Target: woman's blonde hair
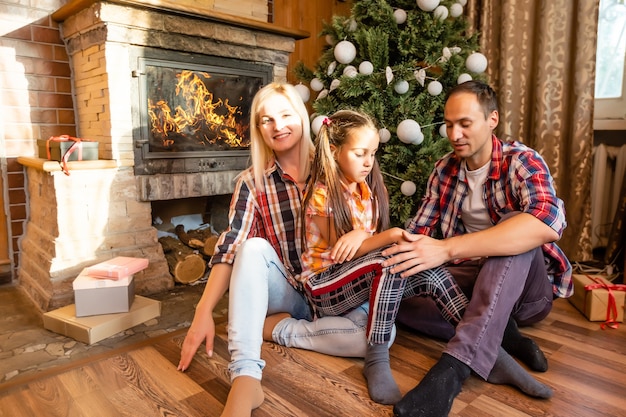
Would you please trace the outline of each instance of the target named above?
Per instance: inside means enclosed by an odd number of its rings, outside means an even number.
[[[251,161],[253,169],[255,184],[258,190],[264,191],[264,172],[274,160],[275,156],[272,149],[268,147],[262,137],[260,119],[260,112],[261,108],[269,98],[278,95],[283,95],[290,103],[294,110],[299,116],[301,120],[302,130],[300,161],[298,177],[294,179],[298,182],[306,181],[310,173],[311,159],[314,152],[314,146],[311,136],[310,124],[308,112],[302,98],[293,85],[285,83],[272,82],[259,90],[254,97],[251,106],[251,115],[250,132],[251,144],[250,148],[251,152]]]

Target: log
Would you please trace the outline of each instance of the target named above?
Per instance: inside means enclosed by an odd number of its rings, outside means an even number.
[[[158,239],[163,248],[165,257],[169,268],[170,273],[177,282],[185,284],[194,282],[203,277],[206,270],[206,262],[203,256],[196,251],[175,238],[170,236],[165,236]]]
[[[177,225],[175,228],[175,233],[184,244],[198,250],[209,258],[213,255],[216,243],[219,236],[213,233],[209,228],[190,230],[186,232],[183,225]]]

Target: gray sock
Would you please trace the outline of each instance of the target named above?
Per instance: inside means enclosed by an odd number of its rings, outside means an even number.
[[[510,356],[501,346],[500,348],[496,362],[487,380],[489,382],[495,384],[508,384],[516,387],[528,395],[539,398],[550,398],[553,393],[551,388],[541,383],[535,379]]]
[[[365,357],[363,373],[367,381],[369,395],[373,401],[382,404],[394,404],[401,399],[401,393],[391,373],[389,357],[389,348],[387,343],[379,344],[368,344]]]

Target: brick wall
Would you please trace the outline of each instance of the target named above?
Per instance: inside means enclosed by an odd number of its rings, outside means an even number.
[[[0,236],[9,242],[9,257],[13,271],[3,283],[15,279],[19,260],[19,241],[23,234],[27,211],[24,169],[16,160],[17,156],[36,155],[36,139],[60,133],[75,134],[73,106],[71,92],[71,76],[66,52],[56,23],[50,18],[50,14],[65,2],[47,0],[43,1],[31,1],[30,7],[14,2],[0,1],[0,23],[2,30],[0,41],[0,90],[2,94],[0,113],[2,128],[0,132],[0,155],[2,166],[3,183],[9,192],[1,194],[2,206],[8,218],[8,236]],[[4,196],[8,196],[8,201],[4,201]]]

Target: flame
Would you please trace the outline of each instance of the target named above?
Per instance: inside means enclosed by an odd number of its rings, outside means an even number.
[[[211,144],[222,142],[232,147],[246,146],[244,137],[245,127],[238,124],[237,117],[242,115],[240,108],[229,104],[229,99],[216,98],[196,72],[184,70],[175,76],[178,78],[175,89],[176,96],[181,97],[184,104],[177,105],[173,112],[167,100],[148,100],[148,112],[152,127],[152,131],[155,136],[161,136],[163,145],[167,147],[173,146],[176,141],[168,136],[174,133],[189,136],[200,135],[195,139],[203,144]],[[208,79],[212,78],[210,74],[202,72],[202,76]]]

